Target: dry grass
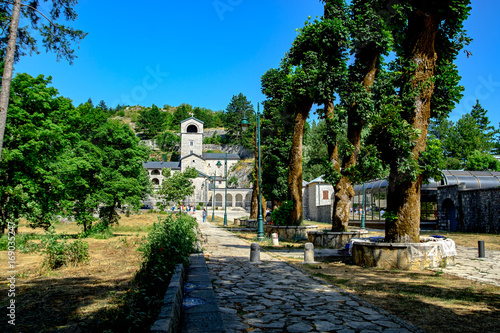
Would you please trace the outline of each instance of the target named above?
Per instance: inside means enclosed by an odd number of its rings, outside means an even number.
[[[413,324],[430,332],[448,332],[452,333],[471,332],[498,332],[498,324],[500,320],[500,287],[480,283],[432,271],[390,271],[371,268],[364,268],[340,261],[309,265],[300,265],[311,274],[335,285]]]
[[[500,332],[498,325],[500,321],[500,287],[468,280],[434,271],[391,271],[360,267],[352,264],[349,258],[311,265],[302,265],[302,259],[284,257],[282,258],[315,276],[358,296],[372,304],[381,308],[429,332],[448,332],[452,333],[473,332]],[[470,247],[477,247],[477,240],[484,240],[488,250],[500,250],[500,235],[455,233],[431,231],[422,232],[422,236],[439,234],[451,238],[459,245]],[[274,250],[296,248],[303,248],[304,242],[281,242],[279,247],[272,247]],[[255,241],[257,232],[235,232],[238,236],[251,241]],[[370,231],[371,236],[384,236],[384,231]],[[260,244],[264,248],[271,248],[267,241]],[[222,225],[222,220],[218,219],[216,223]]]
[[[137,249],[141,242],[142,237],[146,235],[153,223],[157,221],[157,216],[152,214],[144,214],[127,217],[123,216],[114,233],[114,237],[107,239],[85,239],[89,244],[90,262],[76,267],[63,267],[56,270],[49,270],[42,266],[43,254],[39,253],[23,254],[16,251],[16,269],[18,274],[16,278],[16,332],[46,332],[50,331],[75,332],[92,331],[92,327],[99,327],[99,323],[105,320],[110,311],[119,309],[122,298],[127,291],[135,273],[140,268],[141,258]],[[56,225],[56,232],[65,234],[74,238],[82,228],[74,223],[61,223]],[[42,230],[34,230],[22,225],[19,229],[19,233],[43,234]],[[12,329],[5,319],[0,322],[0,331],[6,332]],[[8,305],[7,293],[1,293],[0,298],[0,307]],[[7,281],[7,269],[0,271],[0,280]],[[8,254],[1,250],[0,255],[5,258]]]

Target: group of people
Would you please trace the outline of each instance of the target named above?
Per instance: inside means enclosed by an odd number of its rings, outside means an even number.
[[[180,212],[183,212],[188,213],[195,214],[196,210],[196,207],[193,205],[189,205],[183,206],[185,205],[180,205],[179,210],[180,208]],[[172,208],[172,212],[173,212],[177,209],[176,205],[173,205]]]

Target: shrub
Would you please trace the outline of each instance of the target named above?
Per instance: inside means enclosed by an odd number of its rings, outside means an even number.
[[[293,210],[293,201],[284,201],[281,206],[276,209],[271,213],[271,217],[274,224],[276,225],[280,225],[285,226],[289,225],[290,217]]]
[[[187,264],[190,253],[194,252],[196,241],[196,219],[186,214],[169,214],[158,217],[158,223],[155,223],[144,242],[139,248],[142,253],[143,261],[140,269],[137,273],[134,280],[134,286],[127,295],[125,301],[126,305],[123,312],[110,324],[114,331],[142,332],[149,328],[156,318],[163,302],[164,294],[168,285],[168,279],[173,272],[175,267],[179,263]]]
[[[51,269],[56,269],[60,267],[71,263],[76,265],[81,262],[87,262],[89,258],[88,247],[88,243],[79,240],[67,245],[65,240],[60,240],[61,236],[55,233],[54,227],[50,227],[42,241],[43,251],[46,255],[42,264],[47,266]]]

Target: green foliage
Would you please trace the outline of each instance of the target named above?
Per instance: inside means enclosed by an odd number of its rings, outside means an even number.
[[[293,201],[285,200],[280,207],[271,212],[271,218],[274,224],[277,225],[285,226],[289,226],[291,221],[291,216],[293,209]]]
[[[463,169],[468,163],[468,158],[473,155],[476,150],[476,158],[482,154],[487,155],[494,150],[495,142],[495,136],[500,132],[490,125],[490,121],[486,115],[487,111],[483,109],[478,100],[470,112],[465,114],[455,123],[442,118],[438,119],[431,123],[429,132],[431,138],[436,137],[440,139],[443,145],[445,157],[445,167],[448,169]],[[487,166],[473,166],[470,163],[470,168],[482,168]]]
[[[179,207],[184,199],[194,193],[194,186],[191,179],[198,177],[198,171],[193,168],[189,167],[183,172],[173,172],[169,169],[163,169],[162,171],[164,178],[161,189],[158,191],[158,195],[162,198],[160,205],[161,209],[165,209],[169,204],[171,202],[175,202]]]
[[[472,154],[468,156],[466,165],[465,170],[476,171],[500,171],[500,161],[490,154],[481,152],[477,150],[472,153]]]
[[[165,129],[165,113],[160,111],[160,110],[157,106],[153,104],[151,108],[147,108],[140,113],[136,123],[137,130],[142,131],[147,138],[154,138],[157,134]]]
[[[221,145],[223,142],[222,137],[219,135],[217,135],[217,131],[214,131],[214,132],[211,137],[207,137],[203,139],[203,144],[210,144]]]
[[[227,132],[226,137],[226,143],[241,145],[247,148],[253,147],[253,142],[254,132],[250,131],[242,132],[240,124],[244,116],[250,121],[250,128],[253,128],[253,124],[255,123],[254,110],[252,105],[242,93],[233,96],[223,115],[223,120],[224,126]]]
[[[0,208],[2,213],[2,232],[8,218],[25,217],[33,227],[42,227],[46,229],[52,224],[56,216],[72,216],[86,229],[91,227],[99,204],[105,205],[107,214],[101,214],[101,221],[111,224],[116,222],[117,215],[113,210],[127,204],[136,207],[148,191],[149,181],[147,174],[142,165],[148,154],[128,125],[123,124],[116,120],[107,120],[108,114],[99,107],[95,108],[89,103],[82,104],[75,109],[68,99],[58,96],[57,90],[49,86],[51,79],[41,76],[34,78],[26,74],[19,74],[13,79],[11,97],[7,121],[3,158],[0,164]]]
[[[45,236],[41,241],[45,255],[43,265],[45,265],[51,269],[56,269],[64,265],[71,265],[76,266],[80,263],[88,262],[89,258],[88,247],[88,243],[78,240],[68,244],[66,242],[60,235],[56,234],[54,228],[50,227]]]
[[[167,131],[168,132],[161,133],[156,136],[156,142],[162,151],[171,152],[179,145],[180,141],[180,136],[174,134],[174,133]]]
[[[233,176],[229,178],[227,186],[230,187],[236,188],[238,185],[238,178],[235,176]]]
[[[187,264],[190,253],[195,252],[196,238],[196,218],[183,214],[178,215],[168,214],[163,218],[159,217],[159,222],[154,224],[145,241],[139,248],[143,258],[142,264],[134,279],[134,284],[124,300],[124,316],[116,318],[111,325],[115,331],[128,331],[137,332],[149,329],[156,318],[163,303],[163,299],[169,276],[173,273],[175,266],[179,263]]]

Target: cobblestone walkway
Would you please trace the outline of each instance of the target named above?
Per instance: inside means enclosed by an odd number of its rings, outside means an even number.
[[[249,244],[228,232],[209,223],[198,223],[206,241],[202,244],[204,253],[209,259],[207,263],[218,305],[221,311],[226,332],[335,332],[348,333],[361,332],[365,333],[378,332],[390,333],[423,332],[418,328],[331,285],[314,278],[295,267],[279,260],[264,252],[260,253],[261,264],[249,263],[250,251]]]
[[[480,282],[500,286],[500,251],[485,251],[485,258],[478,258],[478,248],[470,248],[461,246],[457,246],[457,256],[455,259],[455,265],[439,269],[445,273]]]

